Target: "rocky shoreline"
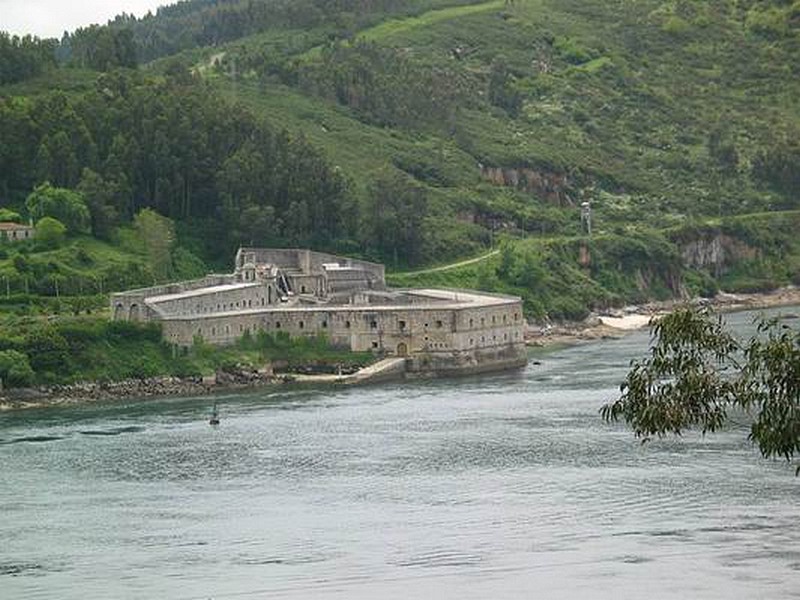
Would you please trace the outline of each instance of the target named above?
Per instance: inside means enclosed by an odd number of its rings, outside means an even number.
[[[0,411],[51,406],[60,406],[77,403],[104,401],[133,398],[142,399],[176,396],[198,396],[230,391],[251,389],[268,385],[278,385],[294,382],[294,377],[288,374],[280,375],[244,369],[231,372],[219,372],[214,375],[205,377],[158,377],[126,380],[113,382],[86,382],[64,385],[42,386],[34,388],[11,389],[0,392]]]
[[[201,396],[232,391],[252,389],[273,385],[283,385],[312,378],[303,375],[275,374],[269,369],[259,371],[242,368],[231,371],[221,371],[209,377],[159,377],[111,382],[91,382],[0,391],[0,411],[68,405],[77,403],[131,399],[163,398],[173,396]],[[654,318],[688,302],[675,300],[627,307],[593,315],[581,322],[560,324],[544,323],[532,323],[526,332],[526,344],[531,347],[553,347],[622,337],[631,331],[645,326]],[[714,299],[695,299],[692,304],[707,304],[722,312],[730,312],[782,306],[800,305],[800,287],[787,287],[767,293],[749,294],[718,294]]]
[[[533,347],[545,347],[560,346],[606,339],[613,339],[622,337],[631,331],[645,327],[655,318],[687,304],[710,306],[718,312],[732,312],[763,309],[784,306],[800,306],[800,288],[795,285],[764,293],[732,294],[721,292],[713,298],[699,298],[692,300],[671,300],[621,308],[598,314],[593,314],[581,322],[553,324],[549,323],[535,323],[530,325],[526,334],[526,345]]]

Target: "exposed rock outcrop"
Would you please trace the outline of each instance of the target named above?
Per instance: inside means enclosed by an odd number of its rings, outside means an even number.
[[[753,259],[759,257],[759,250],[751,247],[741,241],[722,233],[718,233],[711,235],[706,235],[695,240],[680,243],[682,261],[686,267],[706,270],[717,275],[725,273],[728,268],[738,261]]]
[[[565,206],[571,206],[575,204],[573,197],[574,192],[571,188],[570,180],[566,174],[533,169],[528,167],[517,168],[505,167],[496,167],[479,164],[480,174],[483,179],[495,184],[520,189],[532,193],[554,204]]]

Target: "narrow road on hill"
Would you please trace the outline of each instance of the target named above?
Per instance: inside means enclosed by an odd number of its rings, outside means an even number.
[[[422,270],[397,273],[393,273],[393,275],[420,275],[450,270],[477,263],[484,261],[500,253],[500,249],[496,249],[485,254],[471,259],[463,260],[458,262]]]

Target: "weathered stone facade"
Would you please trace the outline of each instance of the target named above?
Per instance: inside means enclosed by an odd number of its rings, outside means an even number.
[[[523,338],[524,322],[520,298],[467,291],[445,290],[386,290],[383,266],[304,250],[241,249],[236,258],[236,272],[231,275],[212,275],[201,280],[117,294],[112,298],[112,309],[116,319],[161,321],[166,341],[188,348],[197,338],[215,344],[232,344],[247,332],[287,333],[292,336],[326,335],[334,345],[353,350],[408,357],[408,371],[454,372],[518,366],[525,363],[527,355]]]

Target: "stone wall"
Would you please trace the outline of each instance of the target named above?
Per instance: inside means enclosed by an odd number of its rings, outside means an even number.
[[[237,268],[242,268],[244,255],[250,253],[254,254],[257,262],[263,264],[273,264],[282,269],[288,270],[297,269],[309,274],[322,272],[324,264],[334,263],[359,269],[366,271],[382,283],[385,281],[385,270],[384,265],[356,259],[302,249],[275,249],[253,248],[241,248],[237,254],[236,263]]]
[[[144,300],[148,307],[162,318],[166,318],[174,316],[190,316],[237,311],[251,309],[264,308],[279,301],[279,295],[273,284],[269,283],[246,284],[230,289],[208,288],[208,292],[185,295],[177,295],[172,298],[155,302]]]
[[[280,308],[243,310],[234,314],[214,314],[166,319],[163,323],[165,340],[180,346],[191,346],[196,335],[213,344],[232,344],[247,332],[253,334],[259,331],[275,334],[283,332],[293,336],[326,335],[334,345],[356,351],[369,351],[392,355],[441,355],[446,362],[455,355],[464,354],[466,362],[480,361],[481,356],[495,355],[502,349],[524,348],[524,323],[520,301],[510,301],[506,304],[484,307],[441,308],[417,306],[396,307],[360,307]]]
[[[208,277],[198,280],[116,294],[111,298],[114,318],[138,321],[161,320],[165,341],[177,346],[190,347],[198,337],[214,345],[233,344],[244,335],[262,331],[272,334],[285,333],[293,337],[325,335],[335,346],[361,352],[411,357],[412,370],[471,369],[488,365],[514,365],[525,358],[524,333],[521,299],[461,290],[385,290],[382,265],[302,250],[240,249],[236,259],[236,270],[241,272],[245,260],[274,264],[289,271],[295,294],[287,303],[281,298],[274,275],[262,281],[244,282],[236,275]],[[329,282],[321,266],[327,263],[335,263],[345,269],[327,269],[333,276]],[[381,291],[361,291],[354,283],[372,287],[377,283]],[[337,283],[350,292],[337,295]],[[326,282],[334,286],[334,290],[326,290]]]
[[[158,318],[157,314],[146,306],[146,299],[151,297],[181,293],[209,287],[230,284],[235,281],[235,276],[226,274],[210,274],[200,279],[131,290],[124,292],[112,294],[110,304],[113,320],[145,321]]]

